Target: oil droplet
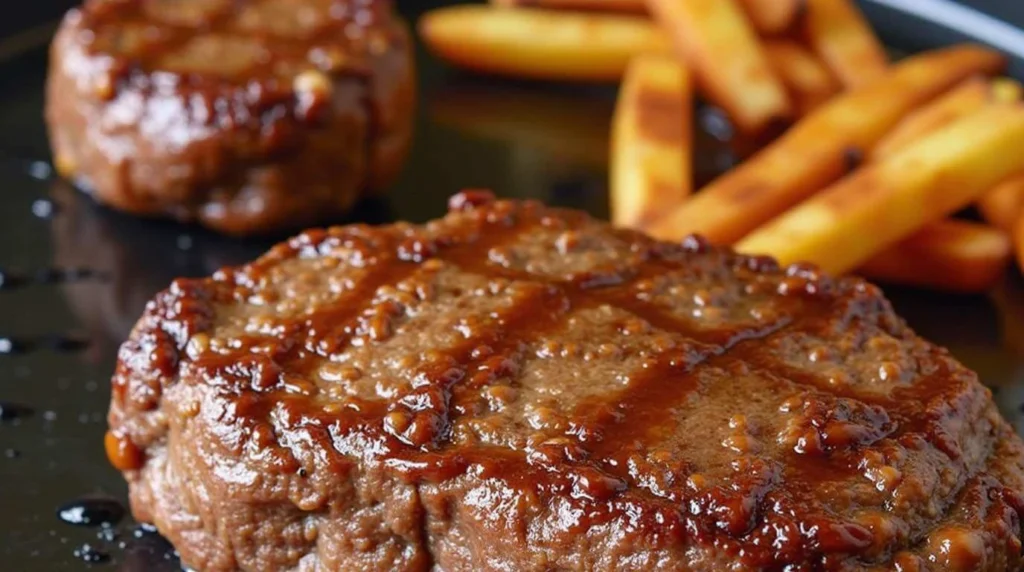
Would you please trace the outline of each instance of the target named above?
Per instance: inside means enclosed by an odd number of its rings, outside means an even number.
[[[53,217],[58,210],[57,206],[52,200],[46,199],[36,199],[31,206],[31,210],[34,216],[41,219],[49,219]]]
[[[125,516],[125,509],[121,503],[113,499],[95,498],[81,499],[67,503],[58,509],[58,517],[65,523],[78,526],[113,526],[119,523]]]
[[[28,164],[27,173],[32,177],[39,180],[46,180],[52,177],[53,169],[49,163],[42,161],[33,161]]]
[[[73,554],[76,557],[87,563],[103,563],[110,560],[110,555],[86,543],[74,550]]]

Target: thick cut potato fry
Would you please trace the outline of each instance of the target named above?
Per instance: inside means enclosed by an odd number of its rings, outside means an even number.
[[[569,10],[588,10],[634,12],[642,13],[647,9],[643,0],[491,0],[492,4],[504,7],[532,7]]]
[[[981,109],[922,139],[903,151],[885,160],[866,167],[753,232],[736,246],[740,252],[773,255],[783,264],[801,261],[813,262],[830,272],[839,274],[856,268],[887,247],[909,236],[915,231],[965,206],[998,183],[1019,170],[1024,160],[1024,105],[999,104]]]
[[[792,111],[787,93],[769,64],[765,52],[750,23],[734,0],[648,0],[648,7],[664,29],[670,33],[679,51],[690,65],[707,97],[726,111],[738,128],[746,132],[758,132],[774,121],[790,116]]]
[[[1024,87],[1016,80],[1010,78],[1003,77],[992,79],[992,92],[994,100],[998,102],[1005,102],[1018,101],[1024,99]]]
[[[839,178],[848,171],[848,153],[869,149],[908,112],[966,78],[979,73],[995,73],[1006,63],[997,52],[973,46],[961,46],[922,54],[905,60],[893,68],[885,78],[869,86],[838,96],[806,117],[775,142],[738,167],[718,179],[675,210],[654,223],[649,230],[656,238],[675,240],[692,233],[701,234],[716,244],[731,244],[751,231]]]
[[[778,35],[784,33],[794,25],[804,9],[804,0],[739,0],[758,32],[767,35]]]
[[[872,153],[872,159],[879,159],[899,151],[918,139],[992,102],[1007,103],[1021,100],[1020,85],[1014,81],[1003,78],[992,80],[980,77],[975,77],[962,82],[959,86],[907,116],[878,145]]]
[[[887,54],[884,47],[852,0],[807,0],[807,12],[805,16],[806,36],[814,49],[846,88],[858,88],[883,76],[889,64]]]
[[[800,115],[804,115],[821,105],[841,90],[839,84],[819,59],[812,53],[795,42],[788,40],[772,40],[766,42],[765,46],[771,65],[788,89]]]
[[[633,55],[650,52],[668,53],[671,49],[667,35],[647,19],[625,15],[554,11],[539,9],[504,9],[480,5],[462,5],[433,10],[423,16],[418,23],[419,31],[427,46],[439,57],[455,65],[481,72],[537,79],[607,82],[619,81]]]
[[[884,158],[898,152],[919,139],[938,129],[951,123],[962,117],[983,107],[991,100],[991,85],[987,79],[982,77],[975,77],[967,80],[934,101],[911,113],[896,126],[877,146],[872,153],[872,158],[876,160]]]
[[[693,95],[688,71],[684,64],[670,56],[638,56],[631,65],[621,89],[613,122],[610,184],[613,222],[618,225],[639,228],[663,212],[680,204],[692,190],[692,136]]]
[[[1011,241],[1007,232],[984,224],[955,220],[947,220],[934,223],[872,258],[860,268],[859,273],[880,282],[915,286],[947,291],[969,293],[985,292],[997,284],[1012,257]]]
[[[1024,166],[1021,166],[1021,173],[1002,182],[994,188],[983,195],[978,202],[978,208],[984,219],[991,224],[1008,232],[1012,231],[1017,221],[1024,213]]]

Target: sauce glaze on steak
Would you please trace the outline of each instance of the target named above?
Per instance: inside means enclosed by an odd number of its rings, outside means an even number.
[[[803,265],[780,269],[769,259],[739,256],[691,238],[676,246],[610,227],[579,213],[467,193],[455,197],[450,215],[425,225],[351,226],[304,232],[248,266],[223,270],[206,279],[179,280],[155,298],[123,347],[114,382],[107,453],[128,479],[135,517],[155,523],[192,567],[204,570],[611,570],[1004,570],[1020,568],[1024,448],[974,374],[906,328],[876,287],[855,278],[833,279]]]
[[[410,42],[405,25],[395,17],[389,0],[89,0],[66,16],[52,46],[46,113],[57,169],[104,204],[135,214],[193,220],[224,233],[249,234],[303,226],[345,213],[365,190],[382,190],[396,176],[407,152],[415,104]]]

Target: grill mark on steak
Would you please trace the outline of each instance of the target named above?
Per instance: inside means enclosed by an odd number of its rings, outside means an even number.
[[[225,382],[239,394],[214,395],[210,401],[235,407],[234,418],[218,418],[211,430],[224,442],[234,438],[273,462],[227,457],[276,478],[291,479],[290,470],[310,479],[298,509],[320,511],[320,526],[336,526],[334,503],[362,503],[366,499],[343,492],[349,484],[389,488],[392,479],[416,490],[403,522],[367,520],[367,532],[353,530],[367,556],[391,534],[416,563],[461,570],[476,565],[531,569],[613,566],[718,569],[734,564],[743,569],[868,569],[940,555],[941,541],[962,548],[968,559],[978,545],[1013,566],[1020,555],[999,543],[1018,539],[1021,508],[998,493],[1021,489],[1022,449],[971,375],[907,331],[875,291],[854,280],[831,281],[806,268],[776,269],[772,264],[707,249],[694,240],[676,248],[597,226],[581,216],[525,203],[484,203],[432,225],[310,233],[241,270],[218,303],[247,309],[247,296],[280,287],[296,274],[322,268],[308,263],[280,268],[297,258],[350,257],[336,274],[360,279],[329,305],[320,297],[283,315],[283,323],[303,322],[311,314],[336,328],[341,344],[282,359],[248,355],[247,341],[225,353],[242,378]],[[341,353],[340,363],[375,369],[366,386],[349,386],[351,401],[293,392],[316,361]],[[359,321],[387,314],[389,310],[349,302],[404,303],[393,332],[351,343]],[[131,443],[147,443],[128,419],[139,414],[115,394],[112,423]],[[517,390],[506,409],[480,409],[483,389]],[[207,313],[194,299],[203,288],[182,289],[163,304],[186,303],[198,317]],[[975,538],[944,527],[962,525],[954,510],[988,523],[969,525],[989,536]],[[831,360],[858,379],[834,383],[827,377]],[[220,391],[188,370],[197,364],[183,358],[182,379]],[[297,501],[260,489],[260,502],[281,502],[285,511]],[[379,362],[408,354],[422,357],[398,368]],[[213,335],[235,339],[222,314]],[[313,296],[336,291],[319,281],[306,288]],[[863,374],[874,363],[886,371],[881,382]],[[607,339],[619,343],[625,353],[600,353]],[[402,298],[421,287],[437,288],[436,295]],[[988,473],[999,479],[992,487],[971,484]],[[705,292],[711,284],[754,286]],[[163,321],[147,319],[136,338]],[[203,331],[186,321],[170,330]],[[302,333],[282,330],[278,344]],[[327,539],[315,542],[317,551],[334,548]],[[947,454],[964,444],[959,462]],[[565,406],[542,414],[539,406]],[[367,238],[348,245],[347,235]],[[564,352],[544,349],[562,342]]]
[[[124,58],[114,71],[110,86],[125,85],[134,77],[144,78],[153,70],[159,70],[168,54],[178,53],[197,37],[197,29],[205,35],[215,34],[219,37],[260,37],[263,41],[273,41],[274,58],[252,64],[238,71],[234,76],[252,78],[266,78],[274,75],[273,63],[282,59],[305,61],[311,45],[332,45],[339,42],[353,44],[368,41],[363,38],[353,40],[338,34],[337,30],[355,22],[353,14],[348,14],[342,23],[335,21],[333,14],[324,20],[313,32],[295,38],[269,30],[242,29],[237,18],[242,9],[269,3],[262,0],[230,0],[215,10],[204,14],[195,22],[184,23],[167,21],[146,13],[146,2],[127,0],[123,1],[97,2],[82,13],[86,26],[96,30],[99,42],[116,42],[105,47]],[[350,55],[335,62],[342,66],[336,73],[366,80],[368,75],[366,62],[360,57]],[[348,26],[351,31],[361,34],[377,20],[381,19],[380,12],[391,7],[372,6],[360,6],[357,11],[368,14],[368,20],[359,22],[358,27]],[[127,30],[146,30],[144,43],[130,46],[119,43],[118,36]],[[180,80],[194,83],[209,79],[203,72],[188,72]],[[111,99],[117,93],[116,89],[110,92]],[[106,37],[103,33],[113,34],[114,38]],[[151,27],[159,22],[159,30]]]

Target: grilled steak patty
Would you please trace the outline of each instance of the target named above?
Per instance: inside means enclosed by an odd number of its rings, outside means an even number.
[[[744,257],[708,246],[696,237],[674,245],[610,227],[583,214],[530,203],[501,202],[473,193],[456,196],[450,215],[425,225],[355,226],[306,231],[247,266],[223,270],[206,279],[179,280],[153,300],[121,351],[113,385],[107,453],[127,478],[135,517],[157,524],[190,566],[203,570],[612,570],[1003,570],[1020,568],[1024,448],[973,373],[908,330],[876,287],[855,278],[833,279],[803,265],[781,269],[769,259]]]
[[[364,190],[378,190],[389,184],[403,162],[410,137],[414,86],[409,40],[404,24],[395,19],[388,0],[89,0],[66,16],[52,46],[46,113],[57,169],[106,205],[137,214],[193,220],[225,233],[246,234],[296,227],[345,213]]]

